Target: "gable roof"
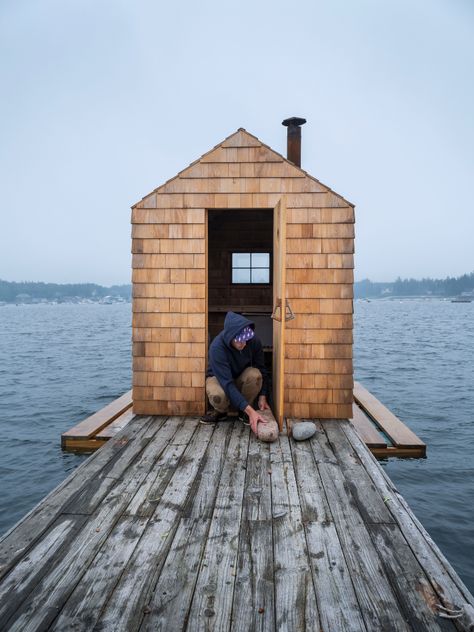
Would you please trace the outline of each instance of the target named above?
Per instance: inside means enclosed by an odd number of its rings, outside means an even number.
[[[323,191],[331,193],[349,206],[354,207],[352,203],[310,174],[290,161],[281,154],[277,152],[243,128],[239,128],[237,131],[230,135],[199,158],[191,163],[185,168],[146,195],[132,206],[132,209],[136,207],[150,196],[158,193],[166,193],[166,187],[171,183],[180,178],[186,178],[194,166],[201,163],[226,162],[219,154],[220,150],[235,148],[252,148],[258,151],[258,162],[283,162],[287,166],[288,172],[288,176],[298,176],[305,177],[321,186]]]

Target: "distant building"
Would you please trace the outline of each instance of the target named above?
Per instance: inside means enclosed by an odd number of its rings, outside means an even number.
[[[18,293],[15,298],[15,302],[20,303],[27,303],[31,302],[31,297],[29,294],[25,293]]]

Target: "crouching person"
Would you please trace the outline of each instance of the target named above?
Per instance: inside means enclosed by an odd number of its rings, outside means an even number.
[[[231,406],[239,411],[239,418],[249,423],[253,432],[257,434],[257,423],[267,423],[259,412],[269,408],[267,400],[269,384],[268,376],[265,366],[262,344],[255,334],[253,322],[234,312],[228,312],[225,319],[223,331],[214,339],[209,348],[209,360],[206,378],[206,392],[213,409],[200,418],[202,423],[212,423],[225,419]],[[256,399],[258,411],[253,406]]]

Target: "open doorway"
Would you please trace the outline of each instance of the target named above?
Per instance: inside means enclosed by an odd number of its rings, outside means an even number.
[[[240,313],[255,323],[256,332],[263,345],[266,364],[270,377],[272,373],[273,327],[271,318],[273,303],[273,209],[224,209],[226,210],[208,210],[208,237],[207,241],[208,261],[208,345],[223,328],[225,316],[228,311]]]

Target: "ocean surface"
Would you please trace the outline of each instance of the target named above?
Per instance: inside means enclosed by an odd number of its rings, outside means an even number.
[[[357,379],[415,431],[428,445],[427,459],[390,459],[381,463],[415,513],[474,594],[474,460],[472,456],[474,433],[474,304],[460,304],[439,300],[405,300],[355,301],[355,370]],[[131,383],[131,304],[0,305],[0,534],[5,532],[83,461],[88,456],[63,453],[60,446],[61,433],[127,391]]]

